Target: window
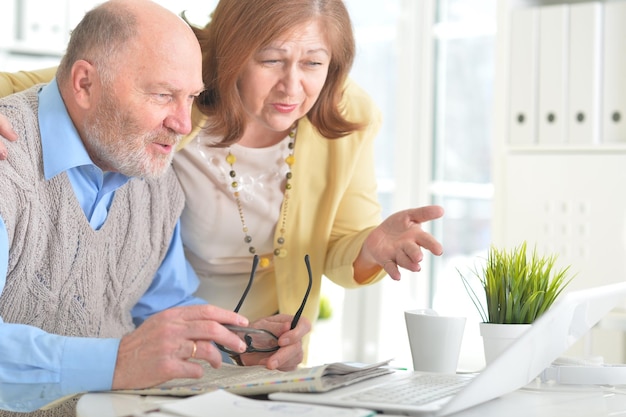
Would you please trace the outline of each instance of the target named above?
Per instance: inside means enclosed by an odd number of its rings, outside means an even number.
[[[357,58],[351,76],[371,94],[383,112],[384,124],[377,140],[377,169],[380,197],[385,216],[397,210],[434,203],[446,208],[446,217],[427,226],[444,245],[444,256],[427,258],[422,272],[414,274],[404,270],[400,283],[387,279],[375,286],[354,290],[337,289],[325,282],[321,290],[335,297],[332,305],[339,308],[334,324],[319,322],[312,340],[311,363],[335,360],[359,360],[367,362],[395,358],[400,366],[412,366],[402,311],[413,308],[433,307],[443,314],[473,315],[475,309],[465,292],[456,269],[473,265],[475,258],[487,250],[490,241],[492,186],[491,182],[492,112],[496,16],[496,1],[432,0],[416,2],[412,0],[381,1],[371,0],[348,0],[347,4],[354,22],[357,44]],[[464,351],[467,368],[474,368],[482,359],[482,345],[475,340],[478,336],[466,331]],[[343,337],[343,350],[339,358],[336,345],[324,356],[325,344]]]
[[[474,307],[461,284],[458,269],[462,271],[475,267],[478,257],[485,255],[491,241],[491,207],[493,192],[491,175],[492,135],[492,102],[495,64],[496,0],[483,0],[470,2],[459,0],[441,0],[437,2],[433,41],[435,45],[434,69],[433,168],[432,201],[445,207],[446,214],[435,234],[444,245],[445,255],[433,261],[432,306],[441,313],[478,317]],[[469,319],[462,354],[468,356],[462,366],[477,368],[482,358],[482,351],[478,352],[472,346],[477,345],[479,351],[483,346],[475,343],[478,336]]]

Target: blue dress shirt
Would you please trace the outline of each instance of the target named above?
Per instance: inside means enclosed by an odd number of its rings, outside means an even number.
[[[26,325],[5,323],[0,316],[0,409],[19,411],[33,411],[63,396],[86,391],[111,390],[120,339],[68,337],[47,333],[38,328]],[[95,230],[99,229],[105,221],[116,190],[125,184],[130,178],[118,173],[103,172],[90,159],[66,110],[55,80],[39,91],[39,118],[43,155],[44,174],[47,181],[60,173],[66,172],[86,217]],[[177,224],[167,253],[149,288],[131,312],[136,326],[152,315],[173,306],[203,304],[207,302],[192,296],[198,285],[198,278],[185,259],[180,234],[180,224]],[[8,266],[9,244],[5,223],[0,216],[0,293],[4,290]]]

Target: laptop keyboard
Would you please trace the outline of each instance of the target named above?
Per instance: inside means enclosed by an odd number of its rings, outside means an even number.
[[[375,387],[344,397],[346,400],[350,400],[374,403],[389,403],[407,405],[422,405],[451,395],[457,392],[472,379],[472,376],[464,375],[415,374],[414,376]]]

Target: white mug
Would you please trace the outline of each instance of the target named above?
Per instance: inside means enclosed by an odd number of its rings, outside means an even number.
[[[466,319],[465,317],[440,316],[432,309],[405,310],[405,318],[413,362],[414,370],[420,371],[451,374],[456,373],[461,345],[463,337]]]

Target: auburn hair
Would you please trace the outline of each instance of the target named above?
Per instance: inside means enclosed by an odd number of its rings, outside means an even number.
[[[209,117],[208,133],[223,138],[216,146],[227,146],[241,139],[245,129],[245,114],[237,83],[247,63],[258,50],[265,47],[297,26],[313,21],[319,22],[330,48],[331,54],[327,79],[316,102],[307,115],[313,126],[326,138],[337,139],[362,128],[363,122],[346,120],[341,109],[344,85],[354,60],[355,43],[352,25],[348,12],[342,0],[220,0],[213,13],[210,22],[204,27],[192,27],[200,43],[203,55],[203,80],[206,88],[198,98],[196,103],[200,111]]]

